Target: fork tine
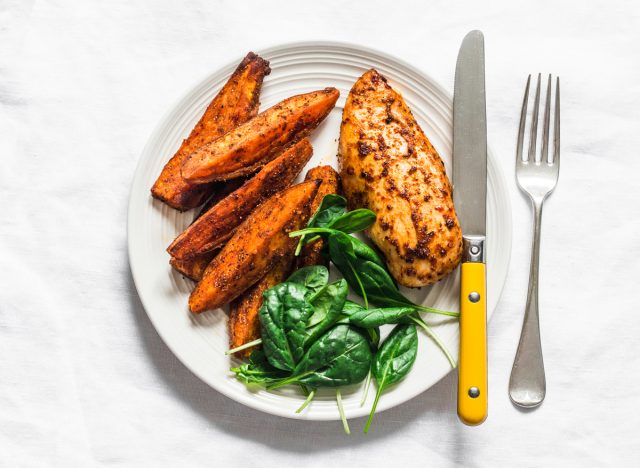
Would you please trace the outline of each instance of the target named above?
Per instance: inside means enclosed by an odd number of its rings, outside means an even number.
[[[527,81],[521,112],[518,136],[517,143],[517,162],[523,161],[523,148],[524,136],[526,120],[527,108],[529,89],[530,87],[531,75],[529,75]]]
[[[528,161],[533,162],[536,160],[535,154],[536,152],[537,128],[538,124],[539,107],[540,95],[541,79],[541,75],[539,72],[537,82],[536,91],[532,116],[529,150],[528,157]]]
[[[541,162],[548,163],[549,130],[550,120],[551,94],[552,82],[552,78],[551,73],[548,78],[547,90],[545,104],[544,123],[543,132]]]
[[[553,162],[555,165],[559,165],[560,159],[560,90],[559,77],[557,77],[556,84],[555,105],[554,128],[554,149]]]

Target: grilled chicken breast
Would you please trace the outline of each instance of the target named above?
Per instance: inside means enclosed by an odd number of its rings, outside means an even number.
[[[239,65],[225,85],[212,101],[188,138],[184,140],[177,152],[166,164],[151,190],[152,196],[179,210],[183,211],[199,206],[215,191],[224,183],[194,184],[182,179],[181,168],[184,161],[198,147],[209,143],[257,115],[259,104],[259,97],[264,77],[270,73],[269,62],[250,52]]]
[[[384,77],[373,69],[366,72],[354,85],[347,99],[343,114],[338,154],[342,186],[351,208],[368,208],[376,213],[377,220],[367,233],[384,255],[390,272],[400,285],[418,287],[434,283],[450,273],[461,260],[462,234],[452,201],[452,187],[446,174],[444,163],[416,121],[401,95],[392,89]]]
[[[284,147],[305,137],[320,124],[333,108],[339,96],[339,91],[333,87],[290,97],[261,113],[252,119],[220,138],[196,149],[184,162],[182,168],[182,176],[191,183],[204,183],[217,180],[225,180],[253,173],[276,156]]]
[[[318,166],[309,170],[305,176],[305,180],[317,180],[321,182],[318,191],[311,204],[310,209],[310,217],[314,214],[320,205],[324,197],[329,194],[334,194],[339,192],[339,174],[330,166]],[[324,240],[318,239],[312,243],[308,244],[303,247],[297,260],[297,264],[298,268],[315,265],[323,265],[328,266],[328,259],[325,259],[321,254],[324,244]]]
[[[295,247],[297,239],[289,237],[289,233],[299,229],[306,224],[309,217],[309,206],[318,189],[319,182],[314,180],[295,185],[282,192],[278,193],[262,204],[238,227],[233,236],[208,266],[201,280],[192,292],[189,299],[189,309],[195,313],[220,307],[236,298],[262,278],[273,265]]]

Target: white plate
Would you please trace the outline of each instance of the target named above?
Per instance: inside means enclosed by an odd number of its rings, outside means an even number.
[[[284,389],[272,392],[249,389],[234,379],[229,369],[235,362],[223,354],[228,347],[227,316],[222,310],[211,311],[195,317],[188,312],[187,300],[193,284],[170,268],[165,248],[193,220],[194,212],[180,213],[153,199],[149,190],[166,161],[171,157],[198,120],[207,105],[226,81],[241,58],[213,73],[193,88],[164,116],[151,136],[142,154],[132,183],[128,217],[129,257],[134,280],[144,306],[155,328],[172,351],[189,369],[215,389],[240,403],[268,413],[297,419],[330,420],[339,418],[332,390],[321,392],[307,409],[299,415],[294,412],[304,398],[296,389]],[[278,46],[259,53],[271,63],[272,72],[265,80],[261,98],[262,110],[289,96],[330,86],[338,88],[341,93],[337,106],[322,125],[313,134],[314,155],[308,166],[335,164],[342,108],[351,86],[366,69],[375,68],[388,78],[391,85],[403,95],[423,129],[443,158],[451,175],[452,98],[444,88],[410,65],[384,54],[357,46],[335,43],[316,42]],[[488,316],[492,315],[506,278],[511,246],[511,218],[505,182],[490,153],[488,163],[488,254]],[[417,362],[406,379],[386,392],[380,399],[378,412],[399,405],[431,387],[451,370],[445,357],[425,335],[421,333]],[[430,306],[450,310],[458,310],[458,275],[451,275],[433,287],[409,292],[414,299]],[[360,386],[354,386],[343,394],[346,417],[356,417],[368,414],[374,392],[369,392],[369,401],[361,407]],[[441,323],[430,318],[441,338],[456,357],[458,350],[458,322]]]

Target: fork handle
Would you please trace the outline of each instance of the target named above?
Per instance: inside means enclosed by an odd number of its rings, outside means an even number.
[[[541,404],[545,397],[546,389],[546,383],[540,336],[538,300],[538,291],[540,239],[542,211],[543,201],[533,200],[534,216],[534,227],[529,282],[526,307],[522,331],[509,382],[509,394],[512,402],[518,406],[526,408],[532,408]]]

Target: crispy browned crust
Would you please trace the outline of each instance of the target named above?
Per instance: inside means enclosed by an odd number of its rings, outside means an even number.
[[[214,140],[258,114],[259,97],[264,77],[270,73],[269,62],[250,52],[241,62],[225,85],[212,101],[188,138],[184,140],[177,152],[164,167],[151,190],[152,196],[181,211],[193,208],[201,204],[217,188],[216,184],[203,184],[197,185],[184,181],[181,175],[181,166],[186,157],[198,147]]]
[[[169,263],[173,268],[184,276],[196,282],[200,280],[206,268],[217,252],[218,251],[211,251],[185,259],[179,259],[171,257]],[[200,211],[194,220],[194,222],[213,206],[243,184],[244,179],[233,179],[221,185],[220,190],[213,193],[205,203]]]
[[[228,325],[229,329],[230,347],[232,349],[260,338],[260,324],[258,314],[260,308],[263,302],[263,293],[268,289],[284,281],[292,270],[293,250],[292,248],[288,255],[283,256],[266,275],[230,304]],[[248,357],[254,348],[250,348],[234,354],[240,357]]]
[[[167,250],[172,257],[183,260],[209,252],[221,246],[254,208],[274,194],[289,186],[294,180],[311,157],[313,150],[309,140],[305,138],[285,151],[278,157],[263,167],[261,171],[242,186],[215,205],[199,218],[174,240]]]
[[[317,191],[319,183],[315,181],[306,181],[278,193],[262,204],[239,226],[234,235],[207,267],[202,279],[196,286],[189,299],[189,307],[192,312],[197,313],[210,309],[215,309],[235,299],[265,275],[271,265],[281,258],[295,246],[296,238],[289,238],[289,233],[300,228],[307,222],[309,215],[309,206]]]
[[[305,180],[320,180],[320,185],[318,191],[311,205],[310,210],[312,216],[320,205],[325,195],[339,193],[339,174],[330,166],[319,166],[309,170],[306,175]],[[315,265],[323,265],[328,266],[329,261],[320,254],[324,246],[324,240],[318,239],[312,243],[304,246],[301,251],[297,261],[298,268]]]
[[[326,89],[290,97],[261,113],[254,118],[218,139],[199,147],[184,161],[182,168],[182,176],[191,183],[204,183],[216,180],[224,180],[252,173],[275,157],[281,148],[306,136],[321,123],[335,105],[340,93],[334,88]]]
[[[213,207],[233,192],[240,188],[250,178],[237,178],[231,180],[217,183],[215,184],[221,186],[216,188],[216,189],[202,205],[193,221],[194,222],[208,212]]]
[[[338,154],[342,186],[352,208],[369,208],[376,213],[377,219],[367,234],[384,254],[391,274],[402,286],[419,287],[435,283],[453,270],[461,259],[462,236],[452,199],[452,188],[440,157],[416,121],[401,95],[394,91],[383,76],[374,70],[369,70],[354,85],[348,97],[344,108]]]
[[[170,261],[170,265],[180,273],[186,277],[194,281],[199,281],[202,277],[206,268],[217,253],[217,251],[212,251],[195,257],[184,260],[181,260],[171,257]]]

